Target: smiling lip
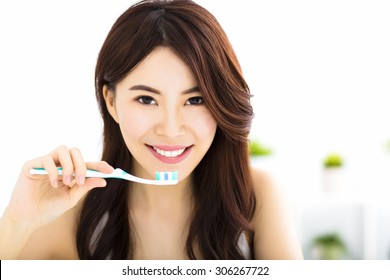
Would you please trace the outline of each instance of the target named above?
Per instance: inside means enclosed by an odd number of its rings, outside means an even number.
[[[150,145],[146,145],[147,147],[156,158],[165,163],[172,164],[178,163],[185,159],[189,154],[192,149],[193,145],[189,146],[177,145],[173,146],[161,145],[156,145],[152,146]]]

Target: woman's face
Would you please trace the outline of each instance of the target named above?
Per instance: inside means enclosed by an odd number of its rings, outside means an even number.
[[[217,126],[216,122],[209,111],[200,92],[194,76],[189,67],[172,51],[168,48],[159,47],[148,56],[116,86],[115,94],[104,88],[104,94],[109,112],[119,125],[126,144],[136,161],[132,172],[139,177],[154,178],[156,171],[178,171],[179,180],[186,178],[196,167],[208,150],[214,138]]]

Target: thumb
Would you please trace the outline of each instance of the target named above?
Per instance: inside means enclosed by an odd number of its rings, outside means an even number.
[[[101,178],[89,178],[85,181],[85,185],[77,185],[77,184],[71,187],[69,191],[69,196],[70,204],[73,206],[71,207],[75,206],[78,202],[80,200],[91,190],[95,188],[102,188],[106,186],[107,184],[106,180],[105,180]]]

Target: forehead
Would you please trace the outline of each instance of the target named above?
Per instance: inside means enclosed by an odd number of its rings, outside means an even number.
[[[158,87],[168,83],[172,86],[176,86],[180,88],[187,88],[196,85],[196,80],[194,75],[188,66],[176,53],[169,48],[165,47],[159,47],[154,50],[144,59],[125,77],[124,82],[127,83],[139,83]]]

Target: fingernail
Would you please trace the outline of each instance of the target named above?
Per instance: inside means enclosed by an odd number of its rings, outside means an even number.
[[[58,188],[58,181],[56,180],[52,180],[51,183],[54,188]]]
[[[79,186],[80,185],[84,185],[85,181],[85,177],[83,176],[78,176],[77,181]]]
[[[65,184],[67,185],[71,185],[73,179],[72,176],[66,176],[65,180]]]

